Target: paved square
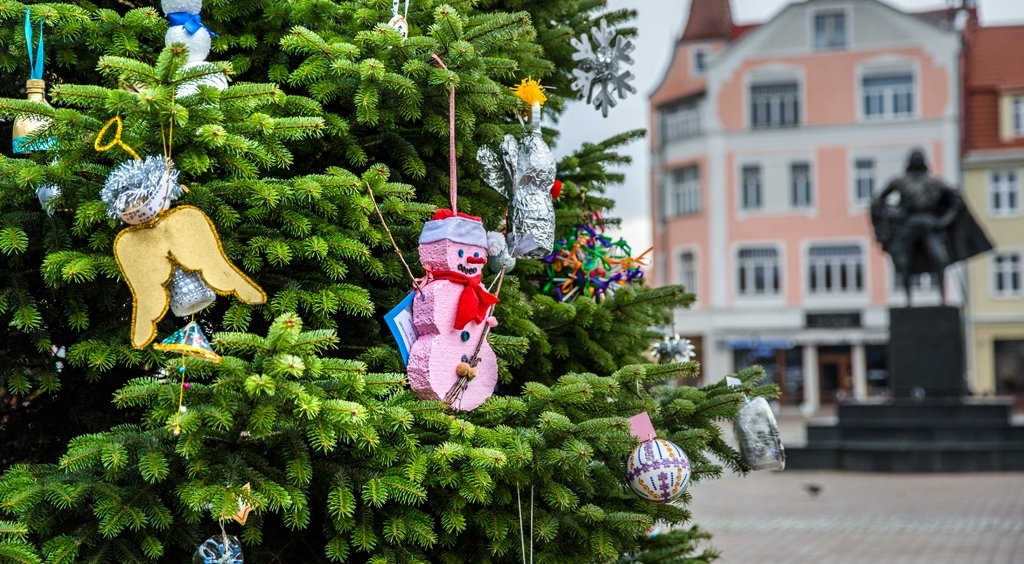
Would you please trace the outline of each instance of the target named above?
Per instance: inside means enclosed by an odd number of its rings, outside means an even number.
[[[880,474],[833,471],[789,471],[781,472],[755,472],[745,477],[731,475],[717,481],[691,487],[693,521],[715,534],[711,545],[721,551],[723,564],[1024,564],[1024,473],[948,474]],[[818,486],[821,492],[812,496],[809,486]]]

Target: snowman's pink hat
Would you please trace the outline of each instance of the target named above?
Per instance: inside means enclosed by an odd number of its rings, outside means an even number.
[[[480,218],[461,213],[457,213],[447,209],[439,209],[430,220],[425,224],[420,236],[419,245],[445,240],[450,240],[457,243],[487,248],[487,235]]]

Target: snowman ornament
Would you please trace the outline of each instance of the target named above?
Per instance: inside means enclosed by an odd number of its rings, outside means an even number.
[[[188,61],[183,69],[188,69],[207,64],[206,59],[210,52],[213,38],[216,34],[211,33],[201,21],[200,12],[202,8],[202,0],[161,0],[161,6],[169,22],[169,27],[165,37],[165,45],[182,42],[188,49]],[[199,85],[207,85],[223,91],[228,86],[226,77],[220,72],[180,85],[177,91],[177,96],[186,96],[197,93]]]
[[[469,411],[479,406],[493,393],[498,376],[496,355],[486,340],[487,331],[498,323],[491,313],[498,299],[481,285],[482,270],[487,263],[488,237],[479,218],[440,209],[425,225],[419,241],[420,260],[426,271],[428,282],[418,290],[413,300],[413,322],[418,336],[409,353],[408,371],[410,386],[422,399],[443,400],[455,409]]]

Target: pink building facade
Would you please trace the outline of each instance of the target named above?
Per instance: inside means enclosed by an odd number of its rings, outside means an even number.
[[[904,303],[889,260],[874,240],[868,212],[871,197],[902,171],[907,153],[916,146],[925,150],[933,173],[956,185],[959,181],[960,36],[954,25],[956,13],[906,14],[875,0],[812,0],[790,5],[762,26],[737,26],[731,21],[728,0],[693,0],[687,24],[661,85],[651,96],[651,185],[656,284],[683,284],[698,295],[693,309],[675,313],[675,330],[697,342],[706,379],[715,379],[751,364],[761,364],[783,391],[782,402],[814,412],[820,404],[848,398],[862,400],[885,390],[889,307]],[[937,291],[923,279],[914,303],[939,302]],[[949,273],[947,300],[957,303],[957,271]]]

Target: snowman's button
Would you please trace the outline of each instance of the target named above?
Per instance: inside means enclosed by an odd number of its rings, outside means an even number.
[[[461,335],[461,339],[464,343],[470,339],[470,333],[467,331],[462,331]]]

